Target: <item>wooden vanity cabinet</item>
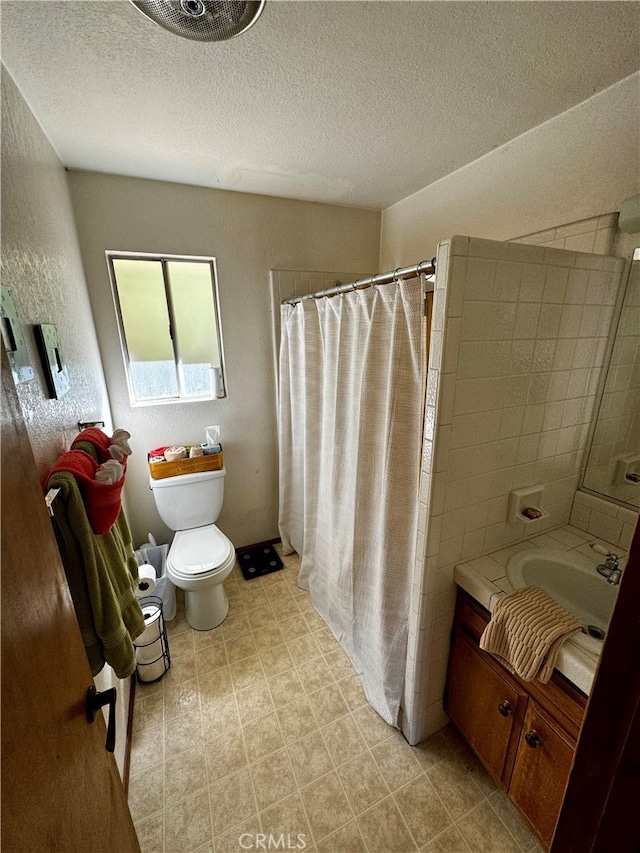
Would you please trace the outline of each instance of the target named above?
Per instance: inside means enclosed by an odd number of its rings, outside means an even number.
[[[508,791],[511,799],[527,817],[545,843],[550,844],[558,817],[575,749],[575,740],[570,739],[532,699],[528,704]]]
[[[490,617],[489,613],[464,591],[459,589],[457,600],[445,698],[445,711],[479,758],[491,776],[496,780],[527,819],[543,843],[549,847],[560,809],[587,698],[556,672],[548,684],[524,682],[479,648],[479,638]]]
[[[489,773],[498,781],[502,780],[509,746],[515,725],[520,728],[527,697],[522,695],[512,681],[504,678],[499,669],[480,657],[478,646],[462,631],[456,638],[450,656],[447,712],[467,741],[482,760]]]

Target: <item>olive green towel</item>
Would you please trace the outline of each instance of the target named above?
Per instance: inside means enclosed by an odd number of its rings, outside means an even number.
[[[57,472],[49,478],[48,488],[61,489],[53,504],[54,512],[53,522],[72,598],[92,673],[96,675],[103,668],[105,661],[113,668],[118,678],[125,678],[134,672],[136,664],[133,640],[144,631],[144,618],[134,591],[138,575],[137,561],[133,551],[128,523],[122,509],[109,534],[95,535],[91,530],[78,484],[74,476],[67,472]]]

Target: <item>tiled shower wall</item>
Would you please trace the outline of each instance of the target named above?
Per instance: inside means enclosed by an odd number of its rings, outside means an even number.
[[[615,212],[567,224],[520,237],[512,242],[517,242],[581,252],[594,253],[604,255],[613,255],[617,231],[618,213]]]
[[[490,552],[568,522],[582,466],[614,308],[624,262],[617,259],[538,246],[456,237],[439,245],[429,368],[418,543],[418,553],[424,548],[424,567],[417,565],[412,600],[405,708],[404,733],[412,744],[445,724],[442,702],[455,597],[454,564]],[[509,491],[534,484],[545,485],[544,507],[549,517],[536,522],[507,522]]]
[[[638,517],[638,511],[616,504],[609,500],[578,490],[575,495],[570,520],[571,525],[587,532],[624,551],[629,551]]]

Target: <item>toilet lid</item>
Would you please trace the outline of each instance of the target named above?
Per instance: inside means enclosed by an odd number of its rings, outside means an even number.
[[[175,570],[186,575],[195,575],[210,571],[219,567],[229,558],[232,547],[230,540],[214,525],[208,525],[200,528],[176,532],[168,557],[168,561]]]

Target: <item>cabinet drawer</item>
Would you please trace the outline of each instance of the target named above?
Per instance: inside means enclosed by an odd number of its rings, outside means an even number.
[[[498,781],[502,781],[509,743],[515,722],[520,725],[526,697],[519,693],[514,685],[483,659],[472,640],[462,631],[457,631],[450,657],[446,712],[472,747],[491,775]]]
[[[544,843],[550,845],[561,806],[574,752],[574,745],[560,727],[553,723],[550,719],[534,701],[530,700],[526,712],[514,765],[509,792],[511,798],[535,827]]]

